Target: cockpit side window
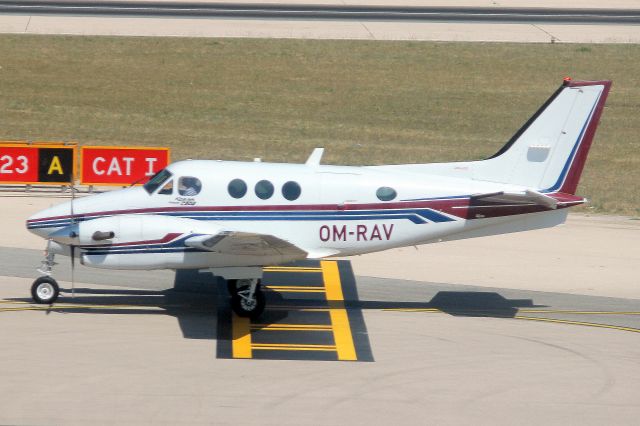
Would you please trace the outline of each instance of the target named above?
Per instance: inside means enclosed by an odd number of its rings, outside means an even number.
[[[178,185],[178,191],[181,196],[194,196],[199,194],[202,188],[201,181],[197,178],[188,176],[180,177]]]
[[[173,193],[173,179],[170,179],[158,192],[158,194],[165,195],[172,195]]]
[[[151,194],[159,188],[163,184],[169,179],[171,178],[172,174],[168,170],[164,169],[155,175],[143,186],[148,193]]]

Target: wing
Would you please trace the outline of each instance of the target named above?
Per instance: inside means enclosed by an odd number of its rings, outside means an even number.
[[[502,191],[493,193],[473,195],[470,201],[482,201],[503,204],[534,204],[543,206],[552,209],[556,209],[559,203],[557,199],[536,191],[528,190],[522,193],[511,193]]]
[[[214,252],[236,255],[251,255],[262,256],[277,255],[294,256],[303,258],[309,256],[308,252],[289,242],[271,235],[253,233],[229,231],[223,231],[213,235],[211,234],[193,236],[185,241],[185,245],[196,248]]]

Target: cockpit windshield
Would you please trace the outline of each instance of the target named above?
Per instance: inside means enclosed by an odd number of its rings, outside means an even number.
[[[152,177],[147,183],[143,186],[148,193],[151,194],[159,187],[169,179],[173,176],[167,169],[163,169]]]

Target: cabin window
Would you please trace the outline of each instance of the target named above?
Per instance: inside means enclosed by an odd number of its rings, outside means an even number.
[[[148,193],[151,194],[155,191],[173,175],[167,169],[163,169],[157,173],[143,186]]]
[[[170,179],[158,192],[158,194],[163,195],[172,195],[173,191],[173,179]]]
[[[199,194],[202,188],[201,182],[198,178],[186,176],[180,178],[178,184],[178,191],[181,196],[194,196]]]
[[[242,198],[246,194],[247,190],[247,186],[245,182],[241,179],[233,179],[228,185],[228,192],[232,197],[237,199]]]
[[[380,187],[376,192],[377,197],[382,201],[390,201],[396,198],[397,194],[395,190],[393,188],[387,187]]]
[[[262,180],[255,184],[255,194],[261,199],[265,200],[269,198],[273,195],[274,191],[274,186],[270,181],[266,180]]]
[[[282,194],[284,198],[290,201],[296,200],[301,195],[301,189],[300,185],[296,182],[292,181],[288,181],[283,185],[282,190]]]

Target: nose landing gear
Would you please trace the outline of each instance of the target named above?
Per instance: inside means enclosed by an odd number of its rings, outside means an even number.
[[[59,286],[56,280],[51,277],[53,267],[57,264],[54,260],[55,255],[49,251],[49,241],[44,259],[41,266],[37,271],[44,275],[34,281],[31,288],[31,295],[35,303],[42,304],[53,304],[57,299],[60,292]]]
[[[36,279],[33,284],[31,288],[31,294],[34,301],[39,304],[50,304],[54,303],[57,299],[60,292],[58,284],[54,279],[49,276],[43,276]]]
[[[254,278],[250,279],[227,280],[227,284],[228,290],[231,296],[231,309],[239,316],[254,319],[258,318],[263,312],[265,308],[266,302],[264,294],[261,288],[261,280]]]

